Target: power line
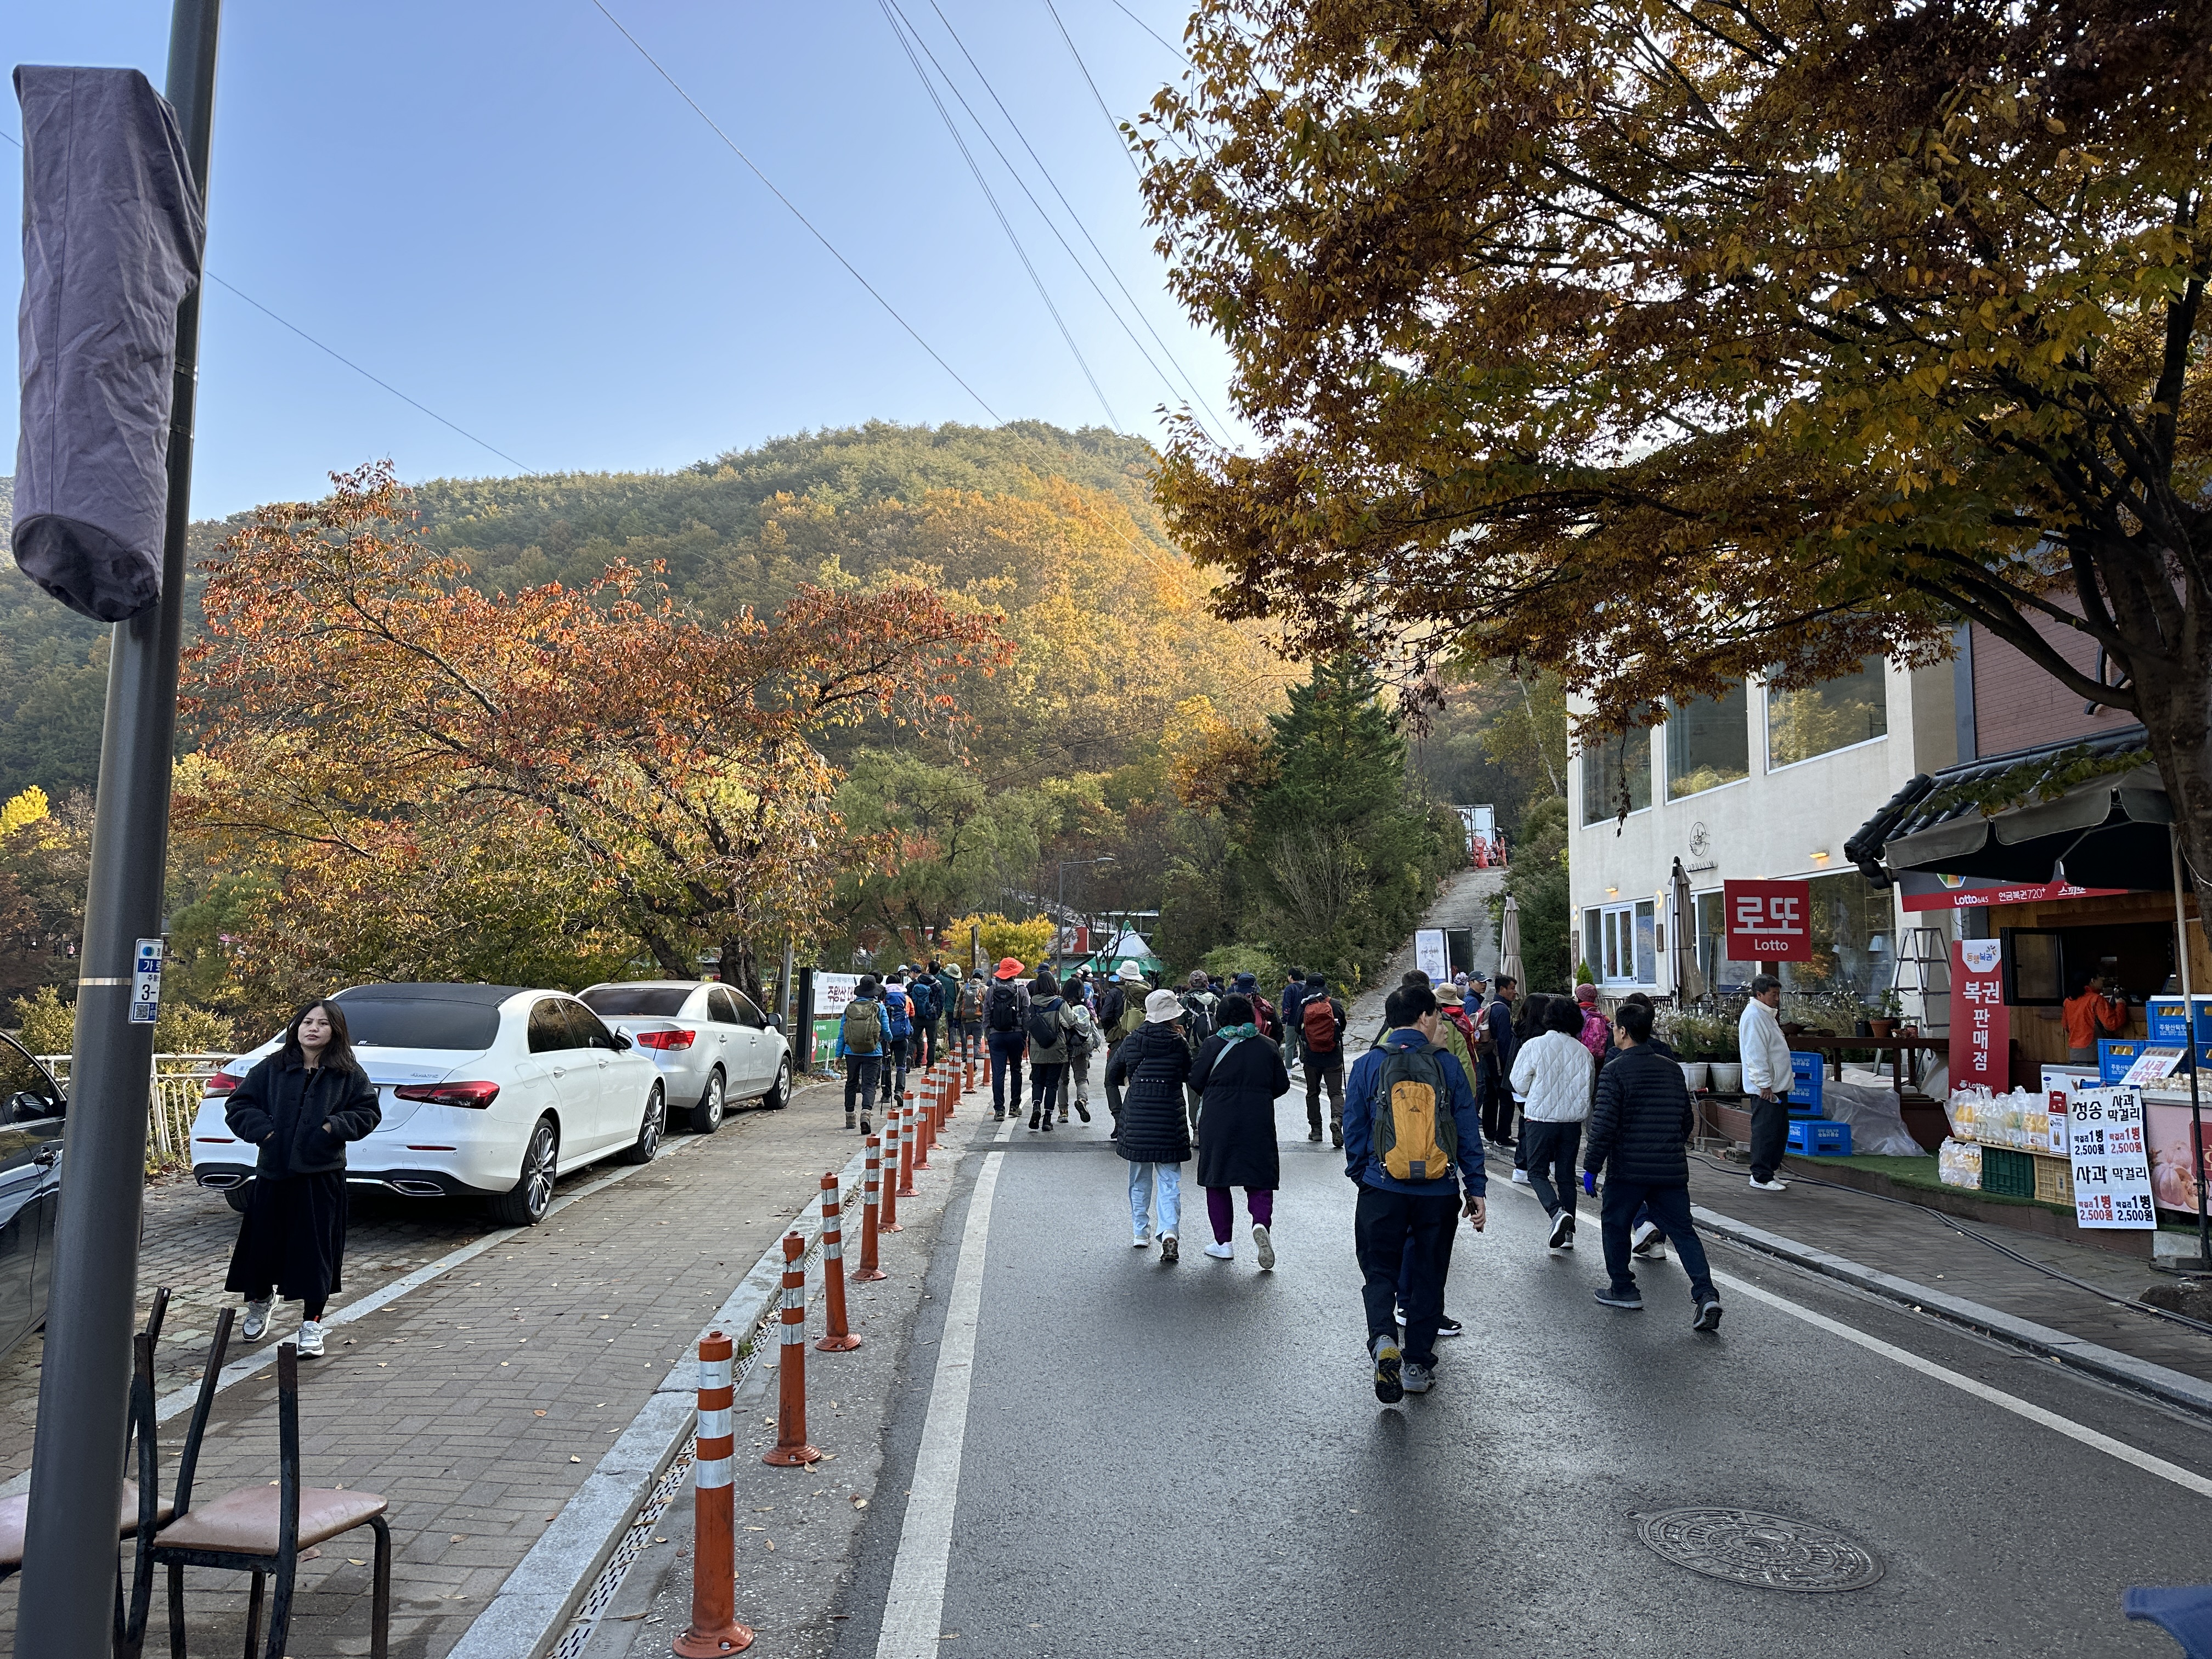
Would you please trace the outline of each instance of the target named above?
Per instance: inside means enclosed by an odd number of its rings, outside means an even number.
[[[1164,47],[1188,66],[1192,62],[1182,51],[1161,35],[1126,4],[1121,0],[1111,0],[1115,7]]]
[[[1004,424],[1004,419],[949,363],[768,177],[600,0],[592,0],[592,4],[752,173],[915,343],[998,423]]]
[[[1226,424],[1205,400],[1195,380],[1182,365],[1121,278],[1110,260],[1089,231],[1081,216],[1059,185],[1034,146],[1029,140],[994,86],[946,16],[937,0],[930,0],[932,9],[994,102],[1054,193],[1122,296],[1170,364],[1182,377],[1192,397],[1212,420],[1216,427],[1225,434]],[[1009,173],[1014,176],[1047,223],[1054,228],[1055,235],[1060,236],[1057,228],[1013,168],[981,121],[977,119],[975,123],[1002,161],[1006,163]],[[1133,333],[1102,291],[1099,296],[1131,337],[1148,363],[1173,392],[1173,381],[1165,374],[1161,373],[1140,342],[1137,342]],[[1091,282],[1095,292],[1098,289],[1097,283],[1072,248],[1068,248],[1070,257]],[[1060,237],[1063,248],[1067,247],[1065,237]],[[973,108],[969,108],[971,119],[975,118]],[[963,96],[961,100],[963,108],[969,107]],[[960,96],[957,86],[953,88],[956,97]],[[949,86],[953,84],[948,75],[945,79]]]
[[[1121,125],[1113,115],[1052,0],[1042,0],[1045,5],[1091,93],[1095,100],[1115,136],[1116,145],[1136,173],[1142,174],[1135,157],[1121,137]]]
[[[1118,431],[1121,424],[1065,320],[953,119],[901,26],[904,14],[895,15],[887,0],[878,0],[878,7],[938,112],[1049,313],[1106,413],[1111,426]]]
[[[442,425],[516,467],[527,477],[544,476],[431,409],[296,325],[210,270],[202,274],[263,314],[369,381]],[[21,141],[12,134],[0,130],[0,137],[21,149]]]

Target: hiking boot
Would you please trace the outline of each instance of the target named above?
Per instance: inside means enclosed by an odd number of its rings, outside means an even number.
[[[245,1304],[242,1334],[245,1340],[257,1340],[266,1332],[273,1300],[265,1298],[259,1301],[249,1301]]]
[[[1415,1362],[1407,1361],[1402,1364],[1401,1373],[1401,1384],[1405,1395],[1425,1395],[1433,1387],[1433,1368]]]
[[[1376,1337],[1371,1349],[1374,1364],[1374,1389],[1377,1400],[1382,1403],[1396,1403],[1403,1398],[1401,1350],[1396,1343],[1387,1337]]]
[[[1050,1132],[1054,1129],[1054,1126],[1052,1114],[1048,1111],[1043,1115],[1043,1119],[1041,1127],[1045,1132]]]
[[[1171,1265],[1179,1261],[1179,1244],[1176,1234],[1166,1233],[1160,1237],[1161,1260],[1164,1265]]]
[[[864,1136],[874,1133],[868,1115],[861,1114],[858,1132]]]
[[[1640,1311],[1644,1304],[1639,1291],[1632,1286],[1624,1291],[1616,1291],[1610,1288],[1601,1289],[1595,1293],[1595,1299],[1603,1305],[1618,1309]]]
[[[1078,1100],[1075,1109],[1084,1124],[1088,1124],[1092,1121],[1086,1102]]]
[[[1322,1131],[1318,1125],[1310,1126],[1308,1139],[1310,1142],[1319,1142],[1322,1138]]]
[[[1632,1254],[1640,1256],[1650,1255],[1657,1246],[1662,1237],[1661,1231],[1655,1223],[1646,1220],[1635,1226],[1632,1235]]]
[[[1233,1246],[1222,1241],[1207,1244],[1203,1254],[1209,1257],[1220,1260],[1233,1260],[1234,1255]]]
[[[1571,1212],[1563,1208],[1555,1213],[1547,1242],[1547,1249],[1559,1250],[1571,1237],[1573,1229],[1573,1219]]]
[[[856,1114],[851,1110],[848,1110],[845,1115],[845,1121],[844,1127],[849,1130],[854,1129],[856,1126]]]
[[[1331,1126],[1332,1146],[1340,1149],[1344,1146],[1343,1132],[1340,1123]]]
[[[299,1328],[295,1338],[298,1353],[301,1358],[319,1358],[324,1356],[325,1326],[321,1321],[304,1320]]]
[[[1709,1297],[1698,1303],[1692,1328],[1703,1332],[1717,1331],[1720,1323],[1723,1312],[1722,1304],[1717,1297]]]
[[[1028,1127],[1030,1130],[1036,1131],[1039,1129],[1041,1114],[1038,1109],[1033,1108],[1029,1121]]]
[[[1256,1224],[1253,1226],[1251,1235],[1255,1248],[1257,1264],[1261,1271],[1272,1271],[1275,1265],[1275,1255],[1269,1227]]]
[[[1063,1103],[1059,1111],[1059,1121],[1064,1124],[1070,1121],[1069,1109]]]

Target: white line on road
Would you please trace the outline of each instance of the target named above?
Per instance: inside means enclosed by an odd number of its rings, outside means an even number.
[[[996,1150],[987,1154],[972,1195],[951,1288],[932,1389],[879,1634],[877,1659],[924,1659],[942,1654],[941,1622],[966,1428],[993,1200],[1005,1153]],[[1012,1116],[993,1139],[1006,1142],[1017,1121]]]

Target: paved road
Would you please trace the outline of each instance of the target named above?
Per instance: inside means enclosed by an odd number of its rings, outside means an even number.
[[[2124,1586],[2203,1580],[2212,1427],[1747,1253],[1716,1247],[1729,1313],[1717,1337],[1693,1334],[1679,1270],[1647,1269],[1642,1315],[1601,1309],[1595,1224],[1575,1255],[1546,1253],[1533,1200],[1498,1180],[1488,1234],[1460,1233],[1449,1304],[1469,1334],[1446,1345],[1435,1394],[1383,1408],[1369,1386],[1341,1157],[1307,1146],[1287,1097],[1277,1272],[1205,1259],[1203,1206],[1188,1210],[1181,1266],[1129,1249],[1123,1168],[1103,1133],[1012,1134],[999,1158],[988,1217],[956,1190],[900,1392],[878,1502],[869,1511],[832,1651],[844,1656],[1213,1654],[1616,1653],[2172,1654],[2165,1637],[2120,1620]],[[1639,1542],[1637,1516],[1688,1504],[1759,1509],[1838,1528],[1881,1558],[1881,1582],[1850,1593],[1799,1595],[1715,1580],[1662,1560]],[[885,1639],[887,1592],[930,1589],[930,1515],[951,1495],[933,1468],[954,1432],[963,1435],[939,1613]],[[2110,1439],[2101,1449],[1955,1385],[1960,1381]],[[955,1399],[963,1288],[976,1298],[964,1410]],[[2123,1460],[2130,1447],[2154,1455],[2188,1486]],[[975,1154],[962,1172],[971,1189],[988,1157]]]

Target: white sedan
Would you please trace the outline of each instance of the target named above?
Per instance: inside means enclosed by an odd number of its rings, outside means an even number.
[[[660,1069],[674,1112],[687,1115],[690,1127],[700,1133],[712,1133],[721,1121],[728,1101],[756,1098],[763,1108],[778,1110],[790,1103],[793,1073],[788,1045],[778,1018],[763,1014],[741,991],[718,982],[671,980],[602,983],[586,988],[579,997],[617,1030],[631,1037]]]
[[[483,1196],[496,1218],[509,1224],[533,1224],[545,1215],[557,1176],[615,1153],[635,1164],[652,1160],[664,1135],[668,1094],[658,1066],[577,998],[561,992],[482,985],[389,983],[349,988],[330,999],[343,1013],[354,1053],[378,1091],[383,1117],[375,1133],[347,1146],[348,1182],[415,1196]],[[191,1134],[194,1177],[241,1207],[255,1171],[256,1149],[233,1135],[224,1118],[225,1099],[255,1063],[280,1048],[283,1035],[228,1062],[209,1082]]]

